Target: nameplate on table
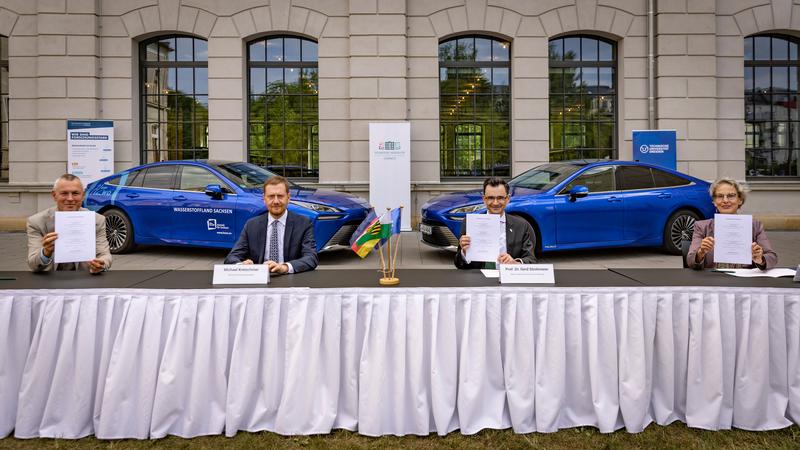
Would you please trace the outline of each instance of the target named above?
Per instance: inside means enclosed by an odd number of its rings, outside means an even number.
[[[501,284],[555,284],[554,272],[554,268],[552,264],[501,264],[499,267]]]
[[[214,266],[213,280],[212,284],[216,285],[251,284],[261,284],[265,285],[269,283],[269,267],[263,264],[243,265],[232,265],[218,264]]]

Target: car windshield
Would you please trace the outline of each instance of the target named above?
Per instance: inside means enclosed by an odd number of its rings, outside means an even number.
[[[516,187],[540,190],[544,191],[553,187],[580,169],[582,166],[576,164],[554,163],[539,166],[525,172],[510,180],[509,185]]]
[[[213,166],[224,175],[232,182],[236,184],[241,188],[261,188],[266,180],[276,175],[276,174],[259,166],[253,164],[242,162],[231,162],[233,163],[218,164]],[[291,188],[299,188],[301,187],[290,181]]]

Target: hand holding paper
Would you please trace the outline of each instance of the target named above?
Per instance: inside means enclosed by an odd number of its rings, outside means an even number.
[[[752,230],[752,215],[727,214],[715,214],[714,221],[714,237],[713,241],[714,251],[714,263],[726,263],[748,265],[752,264],[754,254]]]
[[[468,214],[466,217],[466,232],[469,236],[469,245],[466,249],[466,260],[471,261],[496,262],[500,253],[499,244],[500,235],[505,232],[500,221],[500,216],[495,214]]]
[[[91,211],[55,211],[55,231],[57,235],[54,239],[54,263],[59,263],[95,261],[96,249],[95,213]]]

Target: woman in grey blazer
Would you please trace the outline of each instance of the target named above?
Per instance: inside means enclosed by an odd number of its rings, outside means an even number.
[[[689,266],[696,270],[719,267],[734,268],[752,268],[756,267],[762,270],[768,270],[776,266],[778,258],[767,237],[762,223],[754,218],[752,222],[752,264],[748,265],[720,264],[714,262],[714,220],[710,219],[695,223],[692,241],[686,259]],[[713,202],[719,214],[736,214],[746,199],[746,192],[738,182],[729,178],[721,178],[712,183],[709,191]]]

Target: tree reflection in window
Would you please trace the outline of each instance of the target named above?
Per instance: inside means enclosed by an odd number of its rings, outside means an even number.
[[[208,83],[207,42],[201,39],[179,35],[175,36],[161,36],[142,42],[140,46],[141,140],[141,162],[146,163],[166,160],[187,159],[200,159],[208,157]]]
[[[318,76],[317,43],[303,38],[288,36],[276,36],[252,42],[248,45],[248,160],[284,176],[296,178],[318,178],[319,161],[318,100]]]
[[[744,38],[744,77],[746,172],[747,177],[797,177],[800,167],[800,119],[798,115],[798,81],[798,39],[781,35],[761,35]]]
[[[591,36],[569,36],[551,40],[549,44],[549,77],[550,161],[591,158],[615,158],[617,153],[616,142],[616,59],[614,43],[600,38]]]
[[[487,176],[509,176],[510,170],[510,43],[500,39],[478,36],[462,36],[442,42],[439,46],[440,90],[440,173],[442,177]]]

